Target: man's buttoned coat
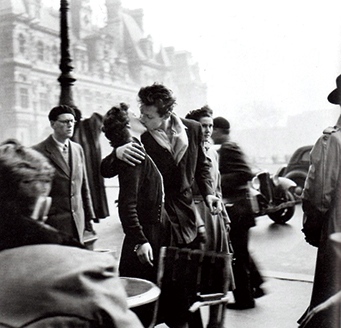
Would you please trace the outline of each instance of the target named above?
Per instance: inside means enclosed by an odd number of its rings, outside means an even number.
[[[85,228],[85,220],[89,221],[95,218],[91,198],[87,177],[86,170],[84,153],[82,147],[78,144],[70,140],[69,144],[70,146],[69,152],[70,166],[66,162],[51,134],[48,138],[32,147],[47,157],[56,170],[50,194],[52,198],[52,203],[46,223],[60,230],[73,236],[83,242],[83,236]],[[73,223],[74,221],[78,236],[75,236]]]

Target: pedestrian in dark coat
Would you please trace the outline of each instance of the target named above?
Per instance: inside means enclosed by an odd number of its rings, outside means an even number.
[[[310,165],[303,192],[303,209],[306,215],[306,226],[318,222],[320,227],[317,239],[313,243],[318,249],[312,294],[310,304],[305,314],[299,320],[300,323],[305,317],[308,312],[341,290],[341,261],[337,254],[336,249],[329,237],[332,233],[341,232],[341,186],[340,182],[341,162],[341,115],[335,126],[325,129],[322,136],[318,139],[313,148],[310,155]],[[309,322],[305,327],[310,328],[339,328],[341,323],[340,310],[340,305],[331,307],[315,316]],[[328,97],[329,102],[341,105],[341,74],[337,79],[337,88]]]
[[[233,292],[236,303],[227,304],[227,307],[234,309],[242,309],[253,308],[255,304],[254,298],[262,296],[264,292],[261,287],[263,280],[250,254],[248,249],[249,229],[255,225],[255,220],[252,214],[247,214],[243,213],[243,209],[246,197],[246,190],[247,182],[251,180],[253,176],[244,154],[238,145],[230,140],[230,125],[228,121],[222,117],[214,118],[212,138],[216,144],[221,144],[219,151],[219,169],[221,176],[221,182],[222,194],[227,207],[226,207],[231,223],[231,227],[230,236],[234,252],[235,262],[233,268],[236,288]]]

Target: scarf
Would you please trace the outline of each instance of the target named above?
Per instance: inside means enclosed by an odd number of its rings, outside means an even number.
[[[171,126],[172,140],[170,141],[166,133],[163,129],[158,129],[149,131],[152,136],[160,146],[167,149],[172,155],[177,165],[178,165],[180,161],[183,157],[188,147],[188,137],[186,131],[187,127],[183,124],[180,118],[174,113],[172,113],[170,118],[171,120]]]

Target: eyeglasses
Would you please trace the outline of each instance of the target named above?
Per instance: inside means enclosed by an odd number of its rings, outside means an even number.
[[[64,125],[74,124],[77,122],[74,120],[56,120],[59,122],[63,124]]]

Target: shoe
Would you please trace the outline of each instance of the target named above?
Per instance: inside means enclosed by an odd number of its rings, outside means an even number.
[[[265,294],[264,290],[260,287],[256,287],[258,288],[254,288],[253,293],[253,297],[255,298],[259,298],[265,295]]]
[[[226,304],[226,308],[231,309],[241,310],[246,309],[250,309],[255,307],[255,302],[252,302],[248,303],[230,303]]]

